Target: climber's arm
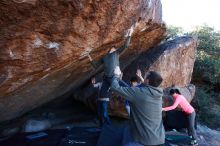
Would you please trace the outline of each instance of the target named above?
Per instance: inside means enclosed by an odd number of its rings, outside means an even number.
[[[141,83],[144,83],[144,78],[142,76],[141,70],[139,69],[138,68],[136,73],[137,77],[141,80]]]
[[[179,105],[180,101],[178,98],[177,98],[172,106],[162,108],[162,111],[169,111],[174,109]]]
[[[134,30],[134,28],[136,24],[132,25],[131,27],[128,31],[128,32],[125,44],[117,50],[117,53],[122,54],[120,53],[124,53],[122,52],[126,50],[124,49],[127,49],[131,39],[131,36]]]
[[[100,67],[103,63],[102,59],[98,61],[94,61],[90,55],[88,54],[89,59],[94,69],[95,68],[96,69]]]

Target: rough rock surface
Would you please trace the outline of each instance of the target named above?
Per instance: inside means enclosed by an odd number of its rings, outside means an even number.
[[[164,106],[172,105],[173,101],[169,95],[168,97],[168,92],[171,86],[175,85],[187,99],[189,102],[193,99],[195,92],[195,86],[190,84],[193,69],[195,58],[197,43],[197,39],[190,37],[180,37],[176,39],[165,43],[142,54],[127,67],[123,70],[124,76],[124,80],[129,82],[130,77],[135,76],[137,68],[142,69],[143,73],[152,70],[157,71],[163,76],[164,80],[161,87],[165,88],[164,93],[165,93],[164,98]],[[78,100],[82,101],[94,110],[96,109],[96,102],[95,98],[97,97],[94,92],[94,90],[91,84],[74,94],[74,98]],[[109,110],[112,115],[123,117],[127,116],[124,106],[124,99],[120,98],[111,98],[109,106]],[[112,96],[117,96],[116,94]]]
[[[50,128],[51,126],[51,124],[49,120],[28,120],[25,125],[24,128],[24,132],[36,132],[45,130]]]
[[[134,61],[124,70],[125,79],[129,80],[130,77],[135,75],[136,71],[137,68],[141,69],[143,74],[149,71],[156,71],[160,73],[164,79],[161,85],[161,87],[165,87],[163,88],[169,87],[173,85],[178,86],[183,86],[188,85],[191,81],[192,74],[195,60],[196,59],[196,55],[197,39],[192,37],[186,36],[182,37],[179,37],[174,40],[166,42],[163,44],[142,54]]]
[[[0,122],[17,117],[47,102],[77,89],[89,79],[93,75],[98,71],[92,70],[88,58],[83,56],[89,52],[94,59],[100,59],[108,50],[109,46],[119,46],[123,44],[123,37],[130,26],[135,22],[140,20],[135,31],[129,48],[122,56],[121,61],[126,60],[123,67],[130,63],[138,54],[151,47],[159,43],[165,35],[165,26],[162,21],[162,12],[160,0],[105,0],[101,1],[83,0],[11,0],[0,0],[0,84]]]

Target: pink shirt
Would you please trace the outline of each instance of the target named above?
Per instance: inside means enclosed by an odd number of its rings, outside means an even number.
[[[187,114],[192,114],[190,113],[194,112],[194,109],[189,103],[184,96],[177,94],[175,97],[174,95],[175,101],[173,105],[168,107],[162,108],[163,111],[167,111],[175,109],[179,104],[180,106],[184,112],[189,113]]]

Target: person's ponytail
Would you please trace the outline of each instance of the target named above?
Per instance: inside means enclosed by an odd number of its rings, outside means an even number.
[[[181,95],[180,91],[178,90],[180,89],[175,89],[175,93],[176,93]]]
[[[179,94],[181,95],[180,91],[177,89],[171,89],[170,91],[170,95],[173,95],[174,93]]]

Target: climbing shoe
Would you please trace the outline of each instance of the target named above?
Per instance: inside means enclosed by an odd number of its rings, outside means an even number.
[[[196,140],[191,140],[190,145],[193,146],[198,146],[198,144]]]

